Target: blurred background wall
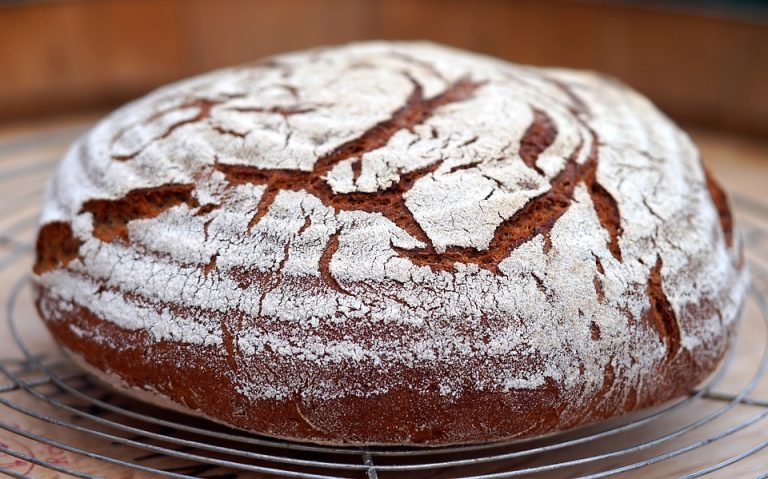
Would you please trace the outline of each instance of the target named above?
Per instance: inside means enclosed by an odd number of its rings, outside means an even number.
[[[0,122],[75,112],[107,110],[164,83],[213,68],[249,61],[282,51],[362,39],[428,39],[498,56],[517,62],[593,69],[609,73],[647,94],[673,117],[686,123],[768,137],[768,2],[631,2],[543,0],[284,0],[268,1],[224,0],[84,0],[76,1],[17,1],[0,3]]]

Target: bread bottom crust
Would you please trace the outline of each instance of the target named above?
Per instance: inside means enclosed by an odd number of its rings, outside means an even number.
[[[88,373],[133,398],[165,408],[202,417],[243,430],[276,438],[336,446],[357,445],[445,446],[505,441],[542,436],[612,418],[660,404],[689,392],[715,370],[726,349],[731,331],[725,331],[719,344],[700,345],[709,349],[707,354],[685,351],[649,372],[642,391],[631,388],[620,378],[607,375],[603,387],[596,395],[586,396],[561,391],[553,381],[535,389],[504,392],[466,391],[456,397],[440,395],[438,390],[412,390],[406,383],[385,393],[363,397],[348,396],[331,399],[316,399],[297,396],[280,399],[252,400],[237,390],[231,374],[248,374],[242,368],[235,370],[219,348],[168,341],[157,342],[145,331],[123,329],[73,305],[64,308],[40,289],[38,293],[38,308],[56,319],[44,318],[49,330],[71,358]],[[83,335],[75,332],[98,331],[98,335]],[[578,414],[565,414],[566,409],[582,411]],[[254,358],[254,370],[259,371],[258,358]],[[710,358],[697,362],[696,357]]]

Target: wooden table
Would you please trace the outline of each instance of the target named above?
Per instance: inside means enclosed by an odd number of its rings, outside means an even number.
[[[8,125],[0,128],[0,267],[0,303],[8,305],[15,287],[22,284],[13,311],[23,341],[35,352],[50,358],[59,354],[38,321],[22,279],[31,266],[30,245],[34,238],[36,217],[42,185],[69,142],[94,120],[87,116],[23,125]],[[0,429],[0,448],[9,448],[22,454],[60,466],[101,476],[125,478],[154,476],[78,455],[10,433],[8,427],[35,434],[102,454],[157,468],[175,468],[184,473],[207,477],[267,477],[247,474],[227,475],[223,469],[196,469],[187,462],[160,457],[86,434],[73,431],[31,418],[0,404],[0,422],[7,430]],[[756,272],[760,266],[768,267],[768,192],[768,143],[715,132],[693,131],[693,137],[700,147],[705,161],[730,192],[738,192],[737,219],[747,231],[765,231],[762,238],[755,234],[748,235],[750,260]],[[713,444],[643,469],[618,476],[628,478],[677,477],[718,462],[768,440],[767,421],[761,421]],[[754,373],[767,340],[765,326],[753,300],[747,306],[734,362],[716,391],[733,394],[745,385]],[[761,406],[739,404],[724,417],[644,453],[610,459],[604,462],[572,468],[561,474],[553,472],[545,477],[572,477],[631,462],[709,437],[768,409]],[[571,451],[583,456],[638,443],[691,422],[725,404],[721,399],[699,399],[677,412],[638,430]],[[708,477],[755,477],[768,471],[768,453],[766,449]],[[0,469],[32,477],[61,477],[61,473],[0,453]],[[23,391],[6,391],[0,387],[0,399],[60,418],[73,419],[59,409],[36,401]],[[4,316],[0,328],[0,366],[17,370],[22,366],[13,361],[23,357],[12,337]],[[525,466],[541,464],[575,457],[560,452],[526,461]],[[749,396],[753,398],[768,398],[768,381],[761,381]],[[474,473],[504,470],[505,464],[474,468]],[[77,426],[93,426],[82,420],[73,420]],[[438,473],[412,477],[449,477]],[[768,280],[760,280],[761,287],[768,291]],[[0,374],[0,385],[11,382]]]

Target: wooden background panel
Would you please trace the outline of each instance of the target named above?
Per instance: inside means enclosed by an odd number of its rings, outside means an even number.
[[[729,18],[698,11],[667,10],[617,4],[555,0],[292,0],[269,1],[225,0],[82,0],[74,1],[17,3],[0,8],[0,121],[94,108],[107,109],[169,81],[221,66],[244,62],[282,51],[362,39],[428,39],[531,64],[589,68],[612,74],[647,94],[677,120],[768,136],[768,17]]]
[[[191,34],[188,39],[190,47],[194,49],[194,69],[200,71],[254,60],[271,54],[321,45],[347,42],[363,38],[376,36],[375,32],[378,28],[371,15],[375,2],[352,0],[281,0],[273,2],[245,0],[228,0],[217,2],[209,0],[192,0],[185,3],[185,14]]]
[[[182,41],[185,25],[176,21],[179,8],[177,2],[146,0],[36,4],[0,8],[0,62],[3,66],[0,78],[0,117],[11,118],[22,115],[43,114],[69,109],[108,105],[188,72],[192,59]]]

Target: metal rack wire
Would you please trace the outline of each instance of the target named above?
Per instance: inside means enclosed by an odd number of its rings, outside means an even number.
[[[42,327],[29,306],[28,278],[38,201],[44,181],[64,147],[81,130],[69,128],[0,143],[0,273],[0,281],[13,287],[0,289],[6,323],[14,343],[4,345],[0,362],[0,432],[20,439],[18,444],[0,441],[0,453],[30,467],[8,467],[0,460],[0,473],[12,477],[27,477],[31,467],[81,478],[101,477],[93,471],[85,472],[62,462],[40,459],[25,449],[24,444],[37,443],[135,472],[177,478],[291,477],[304,479],[413,477],[450,478],[571,477],[598,478],[621,474],[691,454],[700,449],[726,440],[768,417],[768,400],[752,397],[768,366],[768,207],[736,195],[736,207],[748,250],[747,256],[754,278],[745,320],[763,323],[767,334],[756,343],[760,348],[732,348],[722,367],[699,389],[684,399],[629,418],[544,438],[510,443],[433,449],[403,448],[341,448],[292,443],[235,431],[201,420],[158,409],[123,398],[98,385],[59,355],[47,336],[39,334]],[[744,450],[696,467],[681,477],[694,478],[715,472],[768,448],[768,434],[763,434]],[[718,392],[721,385],[730,383],[734,357],[751,354],[750,364],[756,365],[750,380],[726,392]],[[41,424],[46,433],[32,432],[5,418],[21,417]]]

